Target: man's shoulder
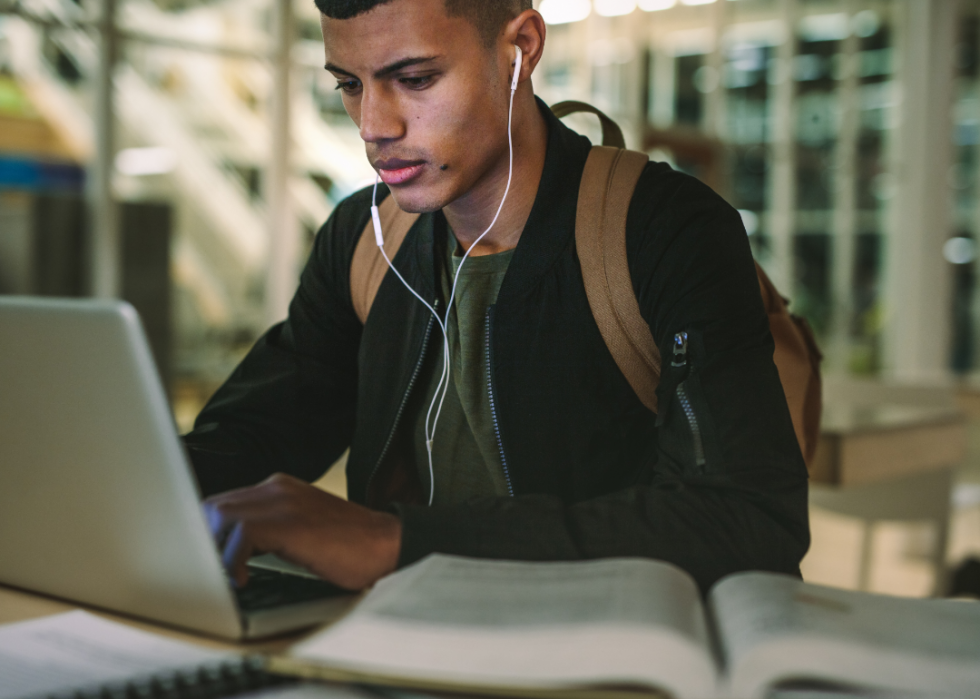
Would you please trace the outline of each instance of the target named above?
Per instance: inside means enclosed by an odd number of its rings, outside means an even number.
[[[350,261],[359,240],[371,218],[371,209],[373,194],[373,184],[349,194],[337,204],[328,219],[317,232],[314,247],[314,258],[323,264],[327,259]],[[377,200],[379,204],[389,195],[389,190],[383,185],[378,187]]]
[[[638,242],[642,240],[650,244],[652,238],[659,238],[664,245],[677,236],[694,237],[723,235],[744,237],[745,233],[739,213],[722,196],[696,177],[673,168],[668,163],[651,161],[645,168],[638,181],[630,206],[627,231],[628,238]]]
[[[674,168],[669,163],[651,160],[646,166],[637,183],[632,204],[641,204],[644,209],[674,212],[682,212],[691,206],[708,207],[717,207],[719,212],[726,211],[734,213],[734,208],[720,195],[697,177]]]
[[[312,251],[307,263],[307,271],[311,274],[318,274],[325,279],[334,279],[346,285],[351,261],[358,243],[371,217],[372,185],[356,191],[341,200],[335,207],[327,220],[316,233]],[[388,188],[378,187],[378,203],[388,196]]]
[[[334,235],[340,234],[348,236],[359,237],[370,220],[374,186],[369,185],[350,194],[341,200],[335,207],[333,212],[323,228],[329,228]],[[378,188],[377,199],[379,205],[389,194],[389,189],[381,184]]]
[[[740,213],[709,186],[691,175],[675,170],[665,163],[650,162],[641,176],[629,209],[626,235],[627,255],[634,284],[638,289],[648,287],[654,280],[677,279],[678,273],[690,279],[702,279],[715,273],[720,269],[739,268],[747,274],[753,269],[749,242]]]

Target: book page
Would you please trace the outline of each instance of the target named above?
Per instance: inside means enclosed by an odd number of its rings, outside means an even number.
[[[668,565],[639,559],[616,559],[576,563],[531,563],[482,560],[434,555],[405,579],[384,581],[360,609],[380,617],[416,622],[459,626],[524,627],[587,624],[600,622],[644,625],[653,624],[669,627],[699,643],[706,641],[699,603],[692,599],[689,580],[685,574]]]
[[[103,619],[83,611],[75,611],[29,621],[0,626],[0,699],[14,699],[21,697],[47,694],[68,689],[124,680],[173,668],[192,666],[233,656],[160,637]]]
[[[980,605],[946,600],[909,599],[810,585],[791,577],[764,573],[745,573],[724,580],[711,592],[709,604],[716,622],[731,685],[756,696],[764,685],[787,679],[829,681],[845,685],[942,694],[945,688],[955,694],[964,688],[980,684]]]
[[[617,559],[569,563],[532,563],[479,560],[437,555],[381,581],[357,608],[341,622],[293,649],[289,656],[333,666],[402,677],[433,678],[458,684],[545,688],[610,684],[628,684],[661,687],[682,695],[708,694],[715,688],[716,672],[709,648],[707,629],[696,586],[686,574],[667,564],[641,559]]]

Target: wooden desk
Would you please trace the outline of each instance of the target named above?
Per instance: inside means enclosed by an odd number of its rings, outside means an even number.
[[[965,459],[967,444],[966,415],[954,407],[919,406],[900,404],[856,405],[837,403],[826,406],[822,415],[821,438],[810,470],[812,482],[837,486],[856,486],[900,478],[959,465]]]
[[[316,629],[309,630],[264,640],[243,642],[231,642],[179,630],[89,607],[68,601],[60,600],[0,585],[0,624],[24,621],[79,609],[84,609],[108,620],[125,624],[129,626],[177,640],[217,650],[227,650],[245,653],[280,653],[293,644],[313,633]]]

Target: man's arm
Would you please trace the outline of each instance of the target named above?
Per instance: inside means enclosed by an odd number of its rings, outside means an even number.
[[[363,589],[394,569],[398,561],[402,533],[400,520],[391,513],[375,511],[339,498],[288,475],[276,474],[259,485],[223,493],[207,500],[204,505],[208,523],[216,540],[221,543],[223,562],[238,586],[248,583],[248,558],[259,553],[273,553],[347,589],[356,590]]]
[[[286,472],[309,482],[321,476],[349,445],[354,423],[357,383],[357,353],[362,328],[350,305],[349,264],[354,246],[365,224],[369,193],[359,192],[340,205],[318,233],[312,254],[302,274],[300,286],[290,306],[288,319],[268,330],[198,416],[194,429],[184,440],[204,496],[258,483],[276,472]]]

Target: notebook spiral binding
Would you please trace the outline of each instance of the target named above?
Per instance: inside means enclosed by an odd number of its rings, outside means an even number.
[[[266,670],[266,662],[263,657],[254,655],[186,668],[181,668],[137,677],[126,680],[44,694],[26,696],[21,699],[216,699],[233,696],[264,688],[294,683],[296,679],[271,673]]]

